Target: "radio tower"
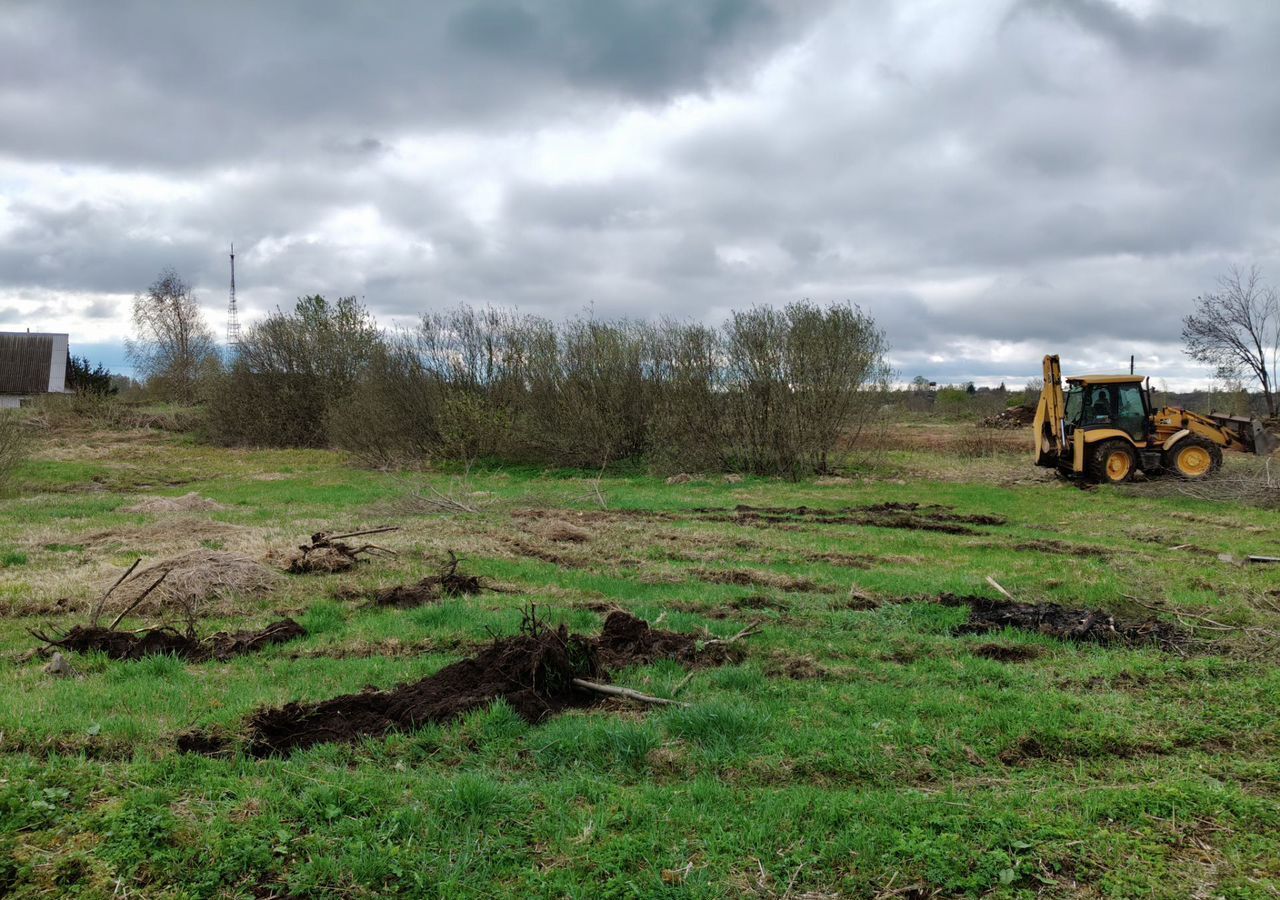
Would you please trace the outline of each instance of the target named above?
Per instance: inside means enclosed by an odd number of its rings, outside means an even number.
[[[227,349],[229,357],[234,358],[238,353],[240,346],[240,326],[238,320],[235,280],[235,259],[234,246],[232,242],[230,254],[230,284],[227,326]]]

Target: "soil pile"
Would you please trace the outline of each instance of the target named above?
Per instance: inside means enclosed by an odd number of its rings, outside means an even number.
[[[659,659],[669,659],[689,665],[718,665],[742,660],[745,652],[741,646],[717,640],[702,641],[693,635],[651,628],[647,622],[622,611],[616,611],[608,614],[599,637],[594,641],[594,648],[603,669],[612,670],[634,665],[650,664]]]
[[[1134,622],[1120,621],[1105,611],[1064,607],[1054,603],[1030,604],[972,596],[959,596],[948,594],[939,597],[939,602],[949,606],[966,606],[971,610],[968,622],[956,628],[956,634],[983,634],[1008,627],[1021,629],[1079,642],[1127,644],[1131,645],[1150,644],[1173,646],[1185,641],[1185,635],[1174,625],[1152,619]]]
[[[981,427],[998,429],[1013,430],[1029,427],[1034,423],[1037,407],[1021,405],[1004,410],[997,414],[982,419],[979,423]]]
[[[169,654],[194,662],[228,659],[233,656],[255,652],[269,645],[287,642],[305,636],[307,631],[293,619],[286,618],[270,624],[259,631],[220,632],[201,639],[191,635],[185,635],[170,627],[162,627],[136,632],[125,632],[97,626],[75,626],[63,636],[55,638],[36,633],[37,637],[48,645],[79,653],[98,651],[115,660],[137,660],[146,656]]]
[[[443,722],[502,698],[525,720],[534,723],[564,708],[590,705],[599,699],[572,686],[573,678],[589,678],[597,673],[597,664],[590,642],[569,634],[563,625],[558,630],[542,629],[497,641],[473,657],[452,664],[429,677],[385,691],[370,690],[315,703],[292,703],[259,711],[248,720],[247,752],[260,757],[281,754],[327,742],[350,742],[365,736],[380,736],[396,730],[411,730],[433,722]]]
[[[325,742],[347,742],[449,720],[503,698],[523,719],[534,724],[561,710],[598,704],[602,697],[574,686],[573,679],[607,679],[609,671],[668,658],[692,665],[712,665],[742,658],[742,648],[724,641],[700,641],[694,636],[653,629],[643,621],[621,611],[609,615],[597,639],[570,634],[563,625],[553,630],[528,617],[520,634],[495,641],[474,656],[452,664],[423,679],[383,691],[373,689],[312,703],[297,702],[258,711],[248,719],[246,750],[257,757],[284,754]],[[196,737],[185,741],[192,746],[205,747],[209,742]],[[220,751],[226,743],[214,742]]]

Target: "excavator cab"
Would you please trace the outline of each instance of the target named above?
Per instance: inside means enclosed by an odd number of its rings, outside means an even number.
[[[1267,455],[1276,449],[1276,439],[1255,420],[1212,413],[1206,417],[1174,406],[1156,409],[1140,375],[1086,375],[1067,378],[1065,392],[1057,355],[1044,357],[1044,384],[1034,423],[1036,465],[1059,468],[1065,474],[1084,475],[1098,481],[1120,482],[1129,480],[1136,471],[1167,471],[1186,479],[1206,478],[1220,467],[1223,449]]]

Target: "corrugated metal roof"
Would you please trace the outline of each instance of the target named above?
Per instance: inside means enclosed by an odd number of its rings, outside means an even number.
[[[23,394],[47,392],[49,388],[54,339],[49,335],[0,334],[0,394]]]

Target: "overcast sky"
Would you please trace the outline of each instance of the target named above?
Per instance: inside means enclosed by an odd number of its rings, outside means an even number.
[[[1069,371],[1121,369],[1131,353],[1173,387],[1209,382],[1179,351],[1180,317],[1230,264],[1255,262],[1280,281],[1280,63],[1280,3],[1264,0],[444,0],[432,2],[172,2],[0,0],[0,330],[70,331],[73,347],[122,369],[131,298],[168,265],[192,281],[216,331],[225,331],[228,242],[235,240],[242,317],[250,320],[303,294],[359,295],[386,325],[459,302],[503,304],[541,315],[673,315],[717,322],[729,308],[802,299],[858,302],[885,327],[901,377],[1021,383],[1054,351]]]

